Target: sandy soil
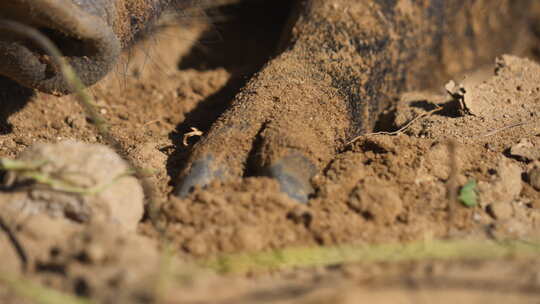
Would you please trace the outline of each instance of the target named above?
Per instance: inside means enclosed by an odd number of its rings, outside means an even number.
[[[126,168],[107,163],[106,171],[61,163],[50,167],[50,177],[76,171],[75,184],[83,176],[91,176],[91,180],[110,181],[112,195],[66,195],[24,183],[26,178],[5,176],[8,183],[0,194],[0,220],[24,246],[24,255],[17,251],[4,228],[0,232],[0,273],[20,274],[25,267],[29,278],[44,285],[106,303],[151,303],[159,297],[165,303],[356,303],[362,301],[376,303],[458,302],[532,302],[540,292],[540,259],[509,258],[480,261],[428,261],[401,263],[360,263],[246,276],[220,276],[191,266],[193,260],[222,254],[300,246],[388,243],[438,239],[505,240],[538,240],[540,232],[540,66],[527,59],[505,55],[489,66],[455,78],[455,86],[440,83],[434,90],[407,92],[382,114],[374,132],[357,138],[336,155],[327,167],[312,180],[317,195],[306,205],[300,205],[279,192],[277,183],[267,178],[253,177],[213,183],[206,190],[198,189],[186,199],[169,198],[174,181],[198,137],[189,138],[187,147],[182,144],[183,135],[193,126],[205,133],[238,91],[270,57],[279,40],[279,31],[274,28],[275,18],[284,18],[286,12],[231,14],[225,10],[222,22],[207,23],[202,16],[165,27],[160,33],[131,50],[113,74],[91,89],[101,114],[107,118],[126,155],[151,172],[148,179],[155,184],[162,211],[155,222],[141,212],[140,189],[111,181]],[[63,143],[69,139],[91,144],[103,142],[71,95],[61,98],[27,91],[3,79],[0,115],[0,157],[25,159],[34,152],[27,150],[37,143]],[[470,180],[477,180],[478,206],[467,207],[455,201],[454,193]],[[0,285],[0,303],[24,303],[16,294]],[[58,159],[70,159],[68,147],[57,150],[42,147]],[[159,244],[162,239],[177,256],[164,266],[165,248]],[[165,287],[159,284],[164,267],[174,274]],[[46,203],[58,202],[53,208],[27,207]],[[81,146],[80,155],[86,161],[89,146]],[[141,219],[136,234],[130,230],[134,220]],[[257,24],[247,29],[240,24]],[[11,185],[23,185],[13,191]]]

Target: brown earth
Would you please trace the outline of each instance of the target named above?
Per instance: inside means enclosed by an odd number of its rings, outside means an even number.
[[[376,131],[347,144],[312,182],[317,193],[308,205],[300,205],[279,192],[277,183],[266,178],[253,177],[213,183],[206,189],[198,189],[186,199],[168,198],[174,180],[198,138],[189,138],[187,147],[182,144],[182,135],[194,127],[205,133],[241,87],[270,57],[279,39],[279,32],[272,26],[275,18],[286,14],[225,14],[222,23],[210,24],[201,17],[166,28],[153,38],[138,45],[107,79],[91,89],[101,114],[106,117],[126,154],[142,167],[154,170],[149,179],[158,187],[158,201],[164,201],[158,220],[151,222],[148,212],[139,225],[137,235],[117,225],[123,214],[97,212],[89,206],[118,203],[114,196],[92,200],[29,187],[0,192],[0,273],[17,276],[25,266],[28,278],[54,288],[107,303],[151,303],[160,289],[162,303],[329,303],[356,303],[362,301],[379,303],[444,302],[533,302],[540,292],[539,259],[512,258],[478,261],[425,261],[404,263],[350,264],[257,275],[253,277],[221,276],[190,267],[192,260],[220,254],[303,246],[386,243],[448,239],[538,240],[540,236],[540,66],[530,60],[502,55],[492,66],[457,77],[454,86],[441,83],[433,91],[407,92],[381,115]],[[24,151],[38,142],[56,143],[71,139],[93,144],[103,142],[72,96],[56,97],[15,88],[5,81],[0,116],[0,156],[11,159],[30,154]],[[457,189],[473,179],[478,183],[479,206],[468,208],[454,200]],[[41,202],[46,195],[48,201],[66,202],[58,212],[26,211],[14,202]],[[10,290],[0,286],[0,303],[26,303]],[[163,238],[179,256],[163,267],[165,247],[158,245]],[[158,285],[164,267],[174,274],[167,287]],[[23,244],[24,256],[9,241],[8,229]],[[101,181],[99,170],[61,167],[60,172],[93,172]],[[130,199],[126,217],[132,218],[141,203]],[[24,179],[5,178],[14,183],[24,183]],[[245,28],[245,23],[258,25]]]

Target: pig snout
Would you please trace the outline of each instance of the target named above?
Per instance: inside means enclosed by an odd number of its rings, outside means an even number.
[[[40,31],[58,46],[66,60],[73,68],[85,86],[90,86],[104,77],[114,66],[123,48],[131,42],[138,32],[159,15],[161,8],[169,0],[31,0],[10,0],[0,2],[0,19],[5,21],[0,28],[0,75],[13,79],[23,86],[58,95],[70,93],[70,87],[55,62],[29,36],[10,29],[9,24],[15,22]]]

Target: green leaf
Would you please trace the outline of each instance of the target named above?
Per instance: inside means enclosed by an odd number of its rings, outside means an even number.
[[[471,178],[460,190],[459,196],[458,198],[460,202],[464,205],[468,207],[473,207],[477,205],[478,204],[477,199],[476,189],[477,185],[476,180],[472,179]]]

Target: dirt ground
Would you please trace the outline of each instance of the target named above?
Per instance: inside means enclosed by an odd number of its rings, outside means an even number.
[[[109,181],[108,190],[87,196],[59,193],[27,183],[29,177],[5,175],[6,184],[0,194],[0,273],[18,276],[26,268],[26,277],[43,285],[105,303],[255,303],[356,303],[363,301],[372,303],[471,302],[536,303],[540,292],[540,259],[512,257],[485,260],[423,261],[399,263],[356,263],[226,277],[192,266],[194,261],[229,253],[253,252],[292,247],[403,243],[438,239],[535,241],[540,238],[540,66],[531,60],[503,54],[490,66],[455,77],[455,85],[442,83],[431,91],[407,92],[381,115],[374,133],[355,138],[312,182],[317,192],[307,205],[298,204],[279,192],[277,183],[261,176],[213,183],[206,189],[198,189],[185,199],[169,198],[177,176],[198,137],[189,137],[187,146],[182,145],[183,135],[193,127],[205,133],[246,81],[266,62],[279,42],[279,31],[272,26],[277,18],[285,20],[286,12],[223,12],[209,21],[200,14],[173,22],[126,54],[124,60],[109,77],[91,89],[101,114],[107,119],[126,154],[149,171],[148,178],[158,188],[156,201],[163,202],[157,221],[151,221],[148,204],[144,216],[141,186],[129,180],[118,183],[114,179],[128,168],[114,153],[100,146],[79,144],[70,139],[93,145],[103,141],[72,96],[56,97],[28,91],[2,79],[0,118],[0,157],[25,160],[46,158],[55,163],[47,166],[50,175],[76,172],[67,186]],[[478,205],[469,208],[458,202],[454,193],[472,179],[477,182]],[[29,303],[7,286],[0,284],[0,303]],[[7,230],[17,237],[25,252],[17,249]],[[103,159],[92,159],[91,148],[103,154]],[[164,267],[173,278],[161,283]],[[164,252],[172,251],[176,256],[168,261]],[[35,146],[39,143],[57,143],[61,146]],[[11,185],[23,185],[13,192]]]

